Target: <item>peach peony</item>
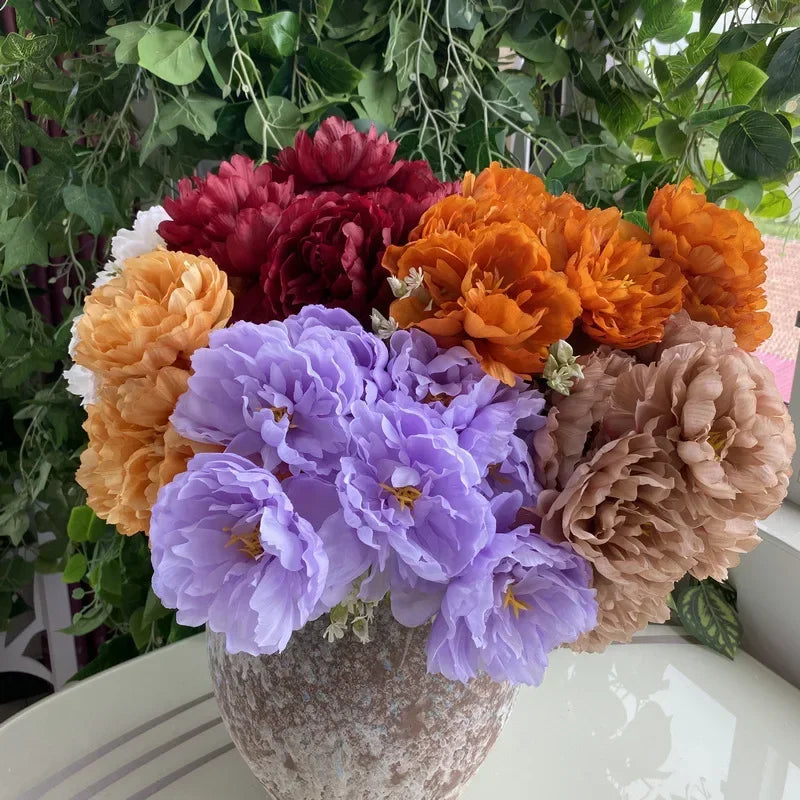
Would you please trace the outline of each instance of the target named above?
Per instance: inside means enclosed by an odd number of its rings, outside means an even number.
[[[602,343],[630,350],[662,339],[665,321],[681,308],[683,290],[686,282],[676,263],[652,256],[646,232],[624,221],[618,209],[592,209],[581,220],[567,219],[564,232],[567,251],[571,254],[565,266],[565,272],[570,284],[580,295],[583,311],[581,319],[584,331],[592,338]]]
[[[151,375],[160,368],[172,365],[186,367],[194,350],[207,344],[209,332],[227,324],[232,311],[233,297],[227,286],[227,277],[209,258],[164,250],[157,250],[152,253],[126,260],[122,273],[101,287],[94,289],[85,302],[84,312],[77,329],[79,339],[74,358],[75,362],[95,372],[104,381],[119,383],[128,378]]]
[[[763,310],[766,303],[763,287],[766,273],[766,260],[762,253],[763,243],[755,225],[738,211],[726,210],[706,201],[705,195],[696,193],[691,179],[687,178],[678,186],[670,185],[656,191],[648,209],[648,217],[653,245],[660,256],[676,263],[687,279],[684,304],[691,317],[713,325],[726,325],[734,329],[739,345],[750,352],[772,334],[768,313]]]
[[[660,609],[677,581],[695,564],[695,555],[702,549],[700,539],[686,523],[676,499],[684,493],[683,478],[663,450],[664,444],[649,433],[629,433],[600,447],[592,457],[577,466],[562,490],[546,490],[540,494],[537,510],[542,515],[541,534],[551,541],[568,541],[575,551],[589,561],[593,567],[600,611],[598,627],[614,640],[626,641],[646,622],[656,619],[643,618],[642,609]],[[624,600],[629,594],[632,600],[626,605]],[[611,611],[613,620],[603,616]]]
[[[527,378],[541,372],[549,345],[568,336],[580,309],[577,294],[568,287],[565,276],[552,270],[548,253],[537,236],[526,226],[517,221],[479,226],[463,234],[447,231],[430,235],[401,247],[389,247],[383,262],[391,274],[402,280],[410,276],[412,269],[423,271],[423,284],[416,292],[393,301],[390,314],[402,328],[416,326],[430,333],[444,347],[462,345],[474,355],[488,373],[512,386],[519,375]]]
[[[84,427],[89,437],[89,445],[82,455],[77,481],[87,492],[87,502],[100,517],[117,526],[120,533],[129,535],[148,530],[151,509],[160,487],[185,468],[188,458],[204,446],[189,442],[175,433],[168,421],[178,397],[185,391],[189,372],[178,368],[167,367],[152,376],[128,379],[118,387],[105,387],[98,403],[90,406]]]
[[[630,355],[601,346],[597,351],[578,358],[584,377],[576,381],[568,396],[552,392],[551,405],[545,426],[534,433],[532,452],[537,478],[545,489],[563,489],[579,462],[595,449],[594,439],[598,427],[607,409],[618,376],[629,369],[636,362]]]

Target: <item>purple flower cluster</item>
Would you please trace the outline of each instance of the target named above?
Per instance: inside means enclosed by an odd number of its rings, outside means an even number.
[[[340,603],[357,586],[360,600],[389,599],[394,617],[404,625],[417,626],[436,617],[428,644],[429,669],[463,681],[483,671],[499,680],[539,683],[551,648],[573,640],[595,625],[597,609],[587,564],[567,547],[549,544],[525,521],[540,489],[533,476],[529,435],[544,424],[542,395],[520,382],[511,388],[486,375],[464,348],[440,349],[424,331],[398,331],[388,348],[346,312],[311,305],[285,321],[259,325],[243,322],[212,334],[208,347],[194,353],[188,391],[180,398],[171,422],[184,437],[218,446],[225,452],[195,456],[185,472],[161,490],[152,513],[151,533],[155,591],[186,625],[207,622],[213,630],[226,633],[229,650],[271,654],[284,648],[293,632]]]

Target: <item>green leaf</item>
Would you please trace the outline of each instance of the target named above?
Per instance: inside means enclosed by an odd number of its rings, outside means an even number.
[[[69,681],[79,681],[99,673],[111,667],[136,657],[139,653],[130,634],[126,634],[114,638],[102,644],[99,649],[97,657],[71,677]]]
[[[248,41],[260,52],[264,55],[275,60],[286,58],[295,52],[299,33],[299,18],[295,12],[283,11],[258,20],[261,31],[248,36]]]
[[[159,125],[160,119],[157,115],[152,121],[150,125],[142,137],[140,144],[139,161],[139,165],[142,166],[150,155],[158,148],[162,146],[173,147],[177,142],[177,129],[172,129],[165,131],[160,130]]]
[[[474,30],[481,20],[481,9],[474,0],[450,0],[447,10],[446,22],[453,28],[459,28],[465,30]]]
[[[774,219],[786,216],[792,211],[792,203],[791,199],[783,189],[774,189],[765,194],[762,201],[758,206],[753,213],[757,216],[765,218],[770,218]]]
[[[734,104],[746,104],[753,98],[761,87],[767,80],[767,74],[754,65],[739,59],[730,69],[727,77],[729,90]]]
[[[162,109],[159,124],[161,131],[168,131],[181,126],[201,135],[208,141],[217,131],[216,113],[226,105],[225,100],[198,93],[190,93],[187,97],[177,96]]]
[[[603,123],[618,141],[622,141],[639,126],[642,120],[642,111],[630,95],[620,90],[611,90],[608,94],[608,101],[597,103],[598,114]]]
[[[587,161],[597,149],[597,145],[581,145],[565,152],[556,160],[547,172],[547,178],[551,180],[558,180],[562,182],[568,181],[571,175],[575,170],[584,165]]]
[[[691,71],[671,90],[665,99],[670,100],[678,97],[686,92],[692,90],[696,90],[697,83],[702,76],[712,65],[716,57],[716,53],[711,51],[692,67]]]
[[[705,581],[681,591],[676,600],[677,611],[681,622],[687,631],[709,647],[731,659],[736,655],[741,639],[741,626],[735,610],[726,600],[721,591],[711,582]]]
[[[360,81],[357,88],[365,114],[369,118],[388,126],[393,126],[395,119],[394,105],[397,99],[397,89],[394,74],[368,69]]]
[[[565,77],[570,72],[570,61],[567,52],[548,37],[544,36],[526,39],[515,39],[508,33],[504,33],[499,46],[508,47],[532,63],[537,71],[547,83],[554,83]]]
[[[21,114],[17,106],[3,105],[0,108],[0,144],[6,152],[9,157],[13,159],[17,158],[20,141],[20,120]]]
[[[147,599],[144,608],[142,621],[144,625],[149,625],[170,614],[170,610],[165,608],[158,597],[154,592],[151,585],[148,590]]]
[[[105,219],[117,217],[117,212],[112,195],[107,187],[101,187],[88,184],[76,185],[72,184],[64,188],[63,193],[64,204],[67,210],[81,217],[87,224],[91,232],[96,235],[100,234]]]
[[[655,38],[662,42],[669,43],[677,41],[684,37],[690,30],[693,19],[693,14],[685,9],[681,0],[648,0],[642,3],[643,16],[640,37],[643,42]]]
[[[61,630],[61,632],[71,635],[78,636],[84,635],[96,629],[105,622],[113,609],[109,604],[99,603],[85,613],[81,612],[74,615],[71,625]]]
[[[197,628],[180,625],[177,621],[175,617],[173,617],[171,623],[170,630],[167,639],[167,643],[171,644],[203,631],[202,627]]]
[[[130,627],[130,631],[137,649],[141,652],[146,648],[150,641],[150,637],[152,630],[152,623],[148,624],[144,623],[143,619],[144,615],[144,608],[140,607],[134,611],[129,620]]]
[[[80,581],[86,573],[87,567],[87,558],[81,553],[74,553],[67,562],[62,575],[62,579],[64,583],[76,583]]]
[[[752,23],[731,28],[721,35],[716,48],[720,54],[733,54],[747,50],[773,33],[776,29],[775,25],[767,23]]]
[[[700,12],[700,27],[699,34],[701,39],[707,37],[714,25],[729,5],[729,0],[703,0]]]
[[[29,216],[25,217],[13,217],[0,224],[0,241],[3,245],[3,264],[0,270],[0,276],[6,275],[17,269],[33,264],[44,266],[48,265],[48,245]]]
[[[719,138],[719,150],[722,161],[729,170],[739,177],[747,179],[772,178],[781,176],[788,167],[793,151],[790,136],[781,122],[773,116],[763,111],[751,110],[726,126]]]
[[[706,194],[708,200],[717,203],[727,197],[734,197],[752,211],[758,207],[761,202],[763,191],[761,184],[757,181],[740,179],[716,182],[707,189]]]
[[[201,74],[206,64],[199,41],[189,33],[174,26],[163,23],[150,28],[138,43],[139,65],[158,77],[175,85],[186,85],[196,80]]]
[[[74,542],[94,542],[98,540],[105,531],[106,523],[97,516],[89,506],[85,505],[76,507],[71,510],[67,527],[67,534],[70,540]]]
[[[430,44],[422,37],[420,26],[408,16],[401,16],[394,11],[390,14],[389,23],[390,36],[385,52],[384,71],[391,71],[393,67],[396,74],[398,91],[403,92],[410,86],[412,74],[419,80],[417,71],[431,79],[436,78],[436,64]]]
[[[643,211],[637,210],[624,213],[623,218],[627,221],[638,226],[647,232],[651,231],[650,229],[646,213]]]
[[[762,90],[764,101],[772,108],[777,108],[800,93],[800,28],[793,31],[783,40],[775,53],[772,57],[766,70],[768,79]]]
[[[679,158],[683,153],[685,149],[687,141],[687,136],[681,129],[677,121],[673,119],[667,119],[659,123],[655,131],[656,141],[663,156],[668,159]]]
[[[693,127],[700,127],[738,114],[748,110],[750,106],[744,105],[731,106],[707,109],[691,115],[688,121],[689,125]]]
[[[246,11],[250,11],[258,13],[261,13],[262,9],[259,0],[233,0],[235,6],[240,9]]]
[[[271,96],[250,105],[245,115],[245,126],[248,133],[253,140],[260,143],[265,143],[269,146],[281,148],[292,144],[295,134],[302,124],[302,115],[299,109],[295,104],[283,97]],[[267,125],[262,121],[262,115],[266,119]]]
[[[0,49],[0,54],[7,63],[43,62],[53,53],[58,38],[54,34],[26,37],[12,31],[4,40]]]
[[[327,50],[314,46],[307,46],[306,51],[309,73],[324,88],[333,93],[347,93],[356,89],[364,74],[347,60]]]
[[[138,43],[151,27],[150,25],[141,21],[136,21],[110,27],[106,32],[111,37],[119,41],[113,53],[117,64],[137,64],[139,60]]]

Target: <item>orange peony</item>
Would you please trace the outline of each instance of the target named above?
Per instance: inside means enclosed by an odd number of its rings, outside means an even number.
[[[625,349],[635,348],[658,341],[663,337],[665,321],[681,309],[683,290],[686,282],[678,266],[673,262],[652,256],[645,231],[623,220],[618,208],[588,210],[582,219],[568,218],[564,231],[564,239],[570,256],[564,269],[569,283],[580,295],[583,310],[582,325],[585,332],[598,342]]]
[[[77,327],[78,341],[74,361],[100,375],[101,382],[119,383],[128,378],[151,375],[160,368],[172,365],[186,367],[194,350],[207,344],[209,332],[224,326],[230,318],[234,297],[228,289],[226,276],[209,258],[157,249],[149,254],[126,260],[122,273],[101,287],[96,288],[85,301],[84,314]]]
[[[508,384],[513,384],[518,374],[525,377],[541,372],[549,345],[569,335],[581,308],[577,293],[569,287],[565,276],[551,269],[549,252],[530,228],[518,221],[480,225],[458,233],[447,230],[429,235],[401,247],[388,247],[383,264],[399,280],[409,277],[412,269],[423,271],[423,284],[417,291],[393,302],[389,313],[401,327],[417,326],[434,336],[443,348],[462,344],[479,360],[486,372]]]
[[[148,530],[151,509],[159,488],[184,469],[189,457],[207,446],[183,440],[171,427],[169,420],[178,398],[186,389],[189,372],[175,367],[166,367],[153,376],[129,379],[117,387],[107,387],[102,391],[99,402],[88,407],[88,416],[84,426],[89,438],[89,445],[82,455],[76,481],[87,491],[87,502],[100,517],[117,526],[120,533],[129,535]]]
[[[412,240],[449,230],[460,232],[485,224],[516,221],[522,222],[534,232],[545,245],[550,255],[552,270],[563,271],[569,255],[563,231],[569,222],[582,220],[586,213],[584,207],[570,194],[554,196],[546,192],[543,183],[539,178],[519,169],[502,167],[496,162],[476,176],[468,172],[462,180],[462,195],[451,195],[430,208],[410,236]]]
[[[755,226],[738,211],[723,209],[707,201],[705,195],[694,192],[692,179],[688,178],[678,186],[670,185],[655,192],[648,211],[652,242],[659,255],[677,263],[687,279],[684,306],[692,318],[714,325],[731,327],[735,332],[738,344],[744,349],[751,351],[768,338],[772,331],[768,313],[764,311],[766,301],[763,288],[766,272],[766,260],[762,253],[763,243]]]

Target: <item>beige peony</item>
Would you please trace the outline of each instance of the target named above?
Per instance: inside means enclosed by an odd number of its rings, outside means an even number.
[[[210,332],[225,325],[230,317],[233,301],[225,275],[209,258],[164,250],[157,251],[126,260],[122,273],[101,287],[95,288],[86,300],[83,314],[77,328],[78,340],[74,361],[101,377],[101,382],[120,383],[128,378],[151,375],[160,368],[173,365],[187,368],[193,351],[207,344]]]
[[[537,478],[544,488],[553,489],[563,487],[592,444],[593,434],[608,407],[608,403],[618,376],[629,369],[635,363],[632,357],[622,352],[603,346],[592,353],[577,359],[584,377],[574,383],[569,395],[552,394],[552,403],[545,426],[537,431],[534,437],[532,450]]]

